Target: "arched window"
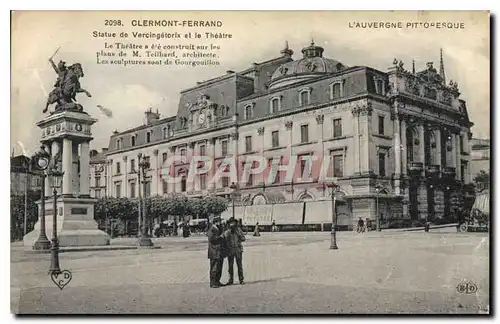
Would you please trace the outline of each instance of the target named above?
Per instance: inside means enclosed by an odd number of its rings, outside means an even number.
[[[166,139],[168,136],[168,132],[167,127],[165,127],[162,129],[163,135],[163,139]]]
[[[305,106],[310,104],[310,100],[311,88],[302,88],[298,90],[299,92],[299,105],[301,106]]]
[[[253,105],[251,104],[247,105],[246,104],[244,111],[244,118],[245,120],[249,119],[253,117]]]
[[[149,143],[150,143],[151,139],[151,133],[149,130],[146,134],[146,142]]]
[[[341,81],[336,81],[330,85],[330,99],[337,99],[342,97],[343,95],[343,82]]]
[[[136,135],[132,135],[131,138],[131,146],[135,146],[136,144]]]
[[[270,113],[277,113],[281,108],[281,98],[279,97],[275,97],[271,99],[270,104]]]
[[[119,151],[121,148],[121,142],[122,140],[121,139],[117,139],[116,142],[116,147]]]

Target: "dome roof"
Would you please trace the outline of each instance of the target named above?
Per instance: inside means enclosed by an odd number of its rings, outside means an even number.
[[[269,84],[269,88],[275,88],[293,83],[302,81],[324,75],[335,73],[346,68],[346,66],[335,60],[324,58],[323,55],[324,50],[321,46],[316,46],[312,40],[311,45],[302,49],[303,58],[301,59],[288,62],[280,66],[273,74]],[[284,51],[289,49],[287,47]]]

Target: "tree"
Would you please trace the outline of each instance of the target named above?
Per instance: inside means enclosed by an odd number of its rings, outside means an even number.
[[[227,199],[217,196],[210,196],[203,199],[205,200],[206,216],[208,216],[204,218],[208,218],[209,215],[219,215],[225,211],[227,210],[228,206],[229,203]]]
[[[490,173],[483,170],[481,170],[474,178],[473,180],[476,185],[476,188],[480,189],[484,189],[489,188],[490,180]]]
[[[24,235],[24,224],[25,202],[25,195],[11,195],[11,242],[16,241],[22,239]],[[29,193],[27,198],[27,233],[31,232],[34,228],[35,223],[37,222],[38,216],[38,206],[35,202],[35,195]]]

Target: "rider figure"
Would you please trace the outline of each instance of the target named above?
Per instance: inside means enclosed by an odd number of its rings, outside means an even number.
[[[62,86],[62,83],[64,79],[65,75],[67,71],[66,62],[65,62],[61,60],[58,64],[57,67],[52,60],[53,59],[49,59],[50,62],[57,74],[58,74],[58,78],[54,86],[54,87],[58,88]]]

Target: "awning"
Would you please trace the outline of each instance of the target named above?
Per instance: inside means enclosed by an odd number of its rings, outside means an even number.
[[[477,195],[474,204],[472,208],[472,210],[477,210],[485,214],[489,215],[490,207],[489,196],[489,192],[485,192],[487,193],[482,193]]]

